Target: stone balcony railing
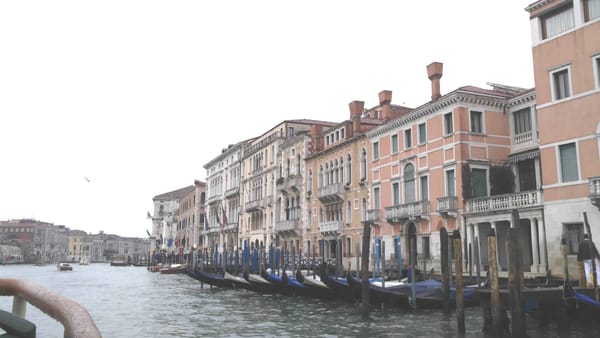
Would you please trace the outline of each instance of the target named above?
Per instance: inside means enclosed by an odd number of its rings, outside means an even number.
[[[456,213],[457,211],[457,197],[455,196],[444,196],[446,197],[441,197],[437,199],[438,205],[438,212],[441,213],[447,214]]]
[[[426,216],[429,212],[429,201],[419,201],[388,207],[385,208],[385,218],[390,222],[395,222],[403,220]]]
[[[247,211],[265,207],[269,205],[272,205],[273,201],[273,197],[271,196],[266,196],[266,197],[252,201],[246,203],[245,206],[245,210]]]
[[[379,209],[368,209],[366,215],[366,221],[371,222],[379,222],[381,219],[381,210]]]
[[[342,221],[327,221],[329,222],[325,222],[319,223],[319,228],[321,233],[331,233],[340,232],[342,229]]]
[[[471,199],[466,201],[466,213],[482,213],[494,211],[499,211],[523,208],[541,206],[543,201],[543,195],[541,191],[528,191],[524,192],[520,192],[495,196]]]
[[[300,229],[301,221],[300,219],[297,219],[293,220],[284,220],[276,222],[276,231],[286,232],[291,231],[295,231]]]
[[[299,191],[302,185],[302,176],[300,175],[293,175],[295,176],[282,177],[278,178],[276,183],[279,190],[292,190]]]
[[[239,194],[240,190],[240,188],[238,185],[237,187],[233,187],[227,190],[226,189],[225,195],[226,197]]]
[[[530,131],[522,133],[513,136],[512,139],[512,145],[513,151],[517,151],[530,147],[538,145],[537,139],[536,139],[534,131]]]
[[[341,199],[345,191],[343,183],[334,183],[336,184],[332,184],[322,187],[321,186],[318,190],[318,198],[321,199]]]
[[[590,177],[589,180],[590,195],[589,196],[591,203],[600,209],[600,176],[596,176],[594,177]]]

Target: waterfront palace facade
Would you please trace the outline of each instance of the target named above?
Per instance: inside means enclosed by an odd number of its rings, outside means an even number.
[[[487,235],[493,228],[497,236],[498,264],[502,271],[508,270],[506,243],[509,228],[518,228],[525,244],[524,269],[529,275],[560,274],[565,270],[559,241],[567,241],[569,270],[575,271],[577,247],[585,232],[585,218],[589,221],[596,243],[600,234],[600,0],[540,0],[524,9],[530,14],[535,88],[522,88],[492,83],[486,88],[463,86],[442,95],[443,64],[435,61],[425,67],[431,83],[431,100],[414,109],[392,104],[392,91],[379,92],[379,105],[365,108],[362,101],[351,101],[349,119],[340,123],[301,119],[283,121],[256,137],[230,145],[204,167],[207,171],[206,183],[198,182],[178,194],[172,192],[154,197],[153,236],[158,239],[157,248],[166,249],[171,238],[172,250],[189,253],[192,249],[217,250],[251,247],[275,247],[304,256],[315,255],[335,259],[345,267],[355,269],[365,221],[370,225],[372,259],[376,243],[384,242],[387,249],[384,259],[394,263],[400,246],[402,257],[408,257],[408,236],[415,236],[419,266],[440,270],[440,229],[459,230],[464,244],[465,271],[486,270],[488,266]],[[194,205],[193,217],[183,225],[178,217],[183,203]],[[192,201],[182,202],[184,194],[197,197]],[[511,216],[515,209],[521,218],[515,222]]]

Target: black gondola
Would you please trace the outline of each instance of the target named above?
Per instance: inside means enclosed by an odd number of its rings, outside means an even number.
[[[187,268],[185,272],[189,276],[204,283],[215,286],[223,288],[233,288],[233,284],[231,280],[225,279],[223,275],[215,273],[211,273],[206,271],[195,271],[189,268]]]

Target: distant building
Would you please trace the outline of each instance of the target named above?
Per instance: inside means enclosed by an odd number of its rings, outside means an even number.
[[[0,264],[15,264],[24,262],[22,252],[20,248],[15,246],[5,245],[0,245]]]

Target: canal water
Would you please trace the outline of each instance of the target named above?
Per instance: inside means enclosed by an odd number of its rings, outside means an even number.
[[[75,264],[73,271],[59,272],[55,266],[10,265],[0,266],[0,278],[19,278],[38,283],[53,291],[71,299],[84,306],[90,313],[104,337],[458,337],[455,311],[445,314],[441,311],[429,310],[374,309],[368,318],[363,319],[357,306],[345,303],[301,298],[292,298],[279,295],[262,295],[243,290],[228,290],[208,287],[184,274],[166,275],[147,271],[145,267],[112,267],[108,264],[95,264],[80,266]],[[600,336],[598,329],[572,327],[563,329],[551,326],[541,327],[531,318],[527,321],[529,337],[585,337]],[[63,326],[29,304],[26,317],[37,325],[38,337],[62,337]],[[466,309],[466,332],[462,337],[486,337],[482,331],[483,323],[480,307]],[[0,297],[0,309],[11,310],[12,297]]]

